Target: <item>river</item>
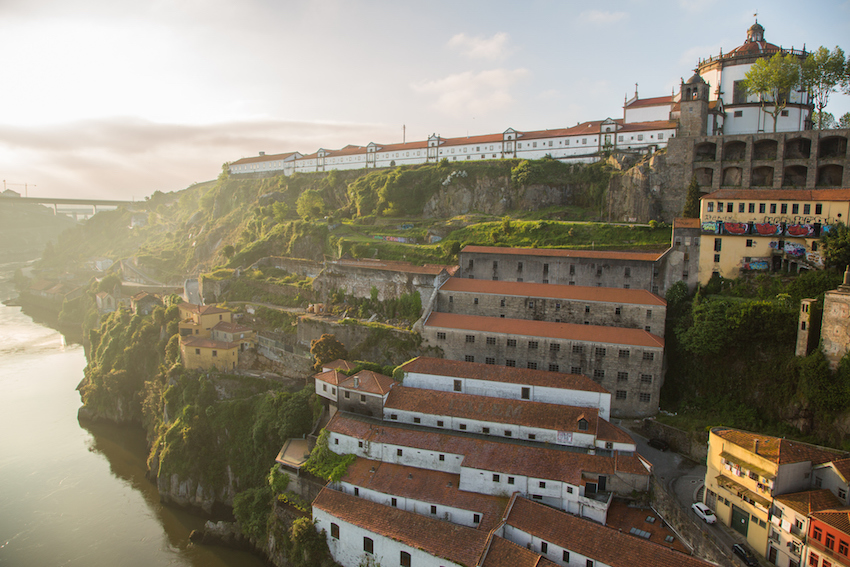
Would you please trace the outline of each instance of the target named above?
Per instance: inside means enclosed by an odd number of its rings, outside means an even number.
[[[266,564],[251,554],[224,548],[190,544],[189,531],[203,527],[204,519],[180,509],[160,504],[156,487],[145,478],[145,436],[140,429],[99,424],[83,426],[76,418],[81,402],[76,387],[81,380],[86,362],[82,346],[68,341],[59,332],[35,322],[18,308],[0,304],[0,566],[149,566],[260,567]],[[0,265],[0,301],[16,295],[8,279],[14,265]]]

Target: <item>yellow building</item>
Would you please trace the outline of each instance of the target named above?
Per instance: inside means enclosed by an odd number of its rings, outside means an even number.
[[[181,337],[180,345],[184,368],[192,370],[210,370],[231,371],[236,368],[240,347],[239,343],[218,341],[203,337]]]
[[[802,269],[818,269],[824,267],[818,239],[833,223],[847,223],[850,218],[850,189],[789,190],[760,190],[722,189],[701,198],[700,216],[702,233],[700,250],[699,279],[704,286],[715,273],[724,278],[735,278],[748,270],[779,271],[798,271]]]
[[[201,306],[185,303],[181,303],[179,306],[181,320],[179,324],[179,333],[181,337],[193,336],[196,337],[210,337],[212,328],[220,322],[232,323],[232,314],[229,310],[213,306]]]
[[[799,442],[722,427],[715,427],[710,431],[705,482],[705,504],[714,511],[719,521],[733,528],[746,538],[750,546],[762,556],[766,556],[774,497],[810,489],[812,484],[812,466],[842,458],[843,454],[836,451]]]

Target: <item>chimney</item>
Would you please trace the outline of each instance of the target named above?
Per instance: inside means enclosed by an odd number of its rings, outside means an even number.
[[[755,441],[754,450],[754,452],[757,456],[758,454],[758,448],[759,442],[757,438]]]
[[[357,388],[359,387],[359,379],[356,375],[354,378],[354,387]]]
[[[264,151],[260,151],[259,154],[259,156],[265,156],[265,152]]]

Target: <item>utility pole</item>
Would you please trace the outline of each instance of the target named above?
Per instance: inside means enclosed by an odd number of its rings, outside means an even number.
[[[406,125],[403,124],[403,143],[406,143]]]

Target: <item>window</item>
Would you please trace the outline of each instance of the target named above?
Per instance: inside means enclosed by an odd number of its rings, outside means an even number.
[[[628,278],[631,274],[630,273],[630,267],[625,267],[624,272],[624,277]]]
[[[630,351],[626,349],[620,349],[619,352],[619,358],[629,358],[630,356]]]
[[[200,353],[200,348],[196,348],[195,351],[195,353],[196,355],[200,355],[201,351]]]
[[[539,484],[539,488],[541,488],[545,489],[546,487],[546,482],[544,481],[540,481]]]
[[[615,399],[620,400],[626,400],[627,398],[627,392],[623,390],[617,390]]]
[[[355,496],[359,496],[359,489],[358,487],[354,487],[354,494]]]
[[[792,214],[799,214],[799,204],[795,204],[792,204]]]
[[[740,204],[739,202],[738,211],[740,213],[744,213],[745,211],[745,203],[741,202]]]
[[[717,212],[720,213],[724,212],[724,203],[722,202],[717,202]]]
[[[432,515],[436,515],[437,513],[437,507],[433,505],[430,508],[430,512]]]
[[[643,360],[651,361],[654,360],[654,353],[652,352],[644,352],[643,355]]]
[[[508,476],[507,482],[509,485],[513,485],[515,482],[515,477]]]
[[[578,429],[582,431],[587,431],[588,429],[588,421],[583,418],[578,421]]]
[[[550,353],[551,352],[559,352],[560,350],[560,344],[558,343],[551,343],[549,346]]]
[[[523,262],[518,262],[517,267],[517,271],[520,272],[523,270]]]
[[[541,542],[541,544],[540,548],[541,554],[545,554],[548,553],[548,543],[546,542]]]
[[[822,537],[822,532],[821,528],[817,527],[814,527],[813,532],[813,538],[818,541],[821,541]]]
[[[804,204],[803,207],[803,214],[805,215],[809,215],[811,212],[811,205],[809,204]]]
[[[465,359],[463,359],[467,362],[475,362],[475,358],[474,355],[465,355]]]
[[[640,378],[641,383],[647,384],[651,384],[652,382],[652,375],[648,374],[641,374],[641,380]]]
[[[397,507],[397,498],[393,497],[392,499],[391,497],[391,506],[393,507]]]
[[[781,214],[787,214],[787,205],[786,203],[782,203],[780,208],[781,210]]]
[[[421,422],[421,418],[419,417],[415,417],[414,416],[413,421],[416,424],[420,424]]]
[[[492,477],[492,481],[495,482],[500,482],[500,475],[498,474],[493,474]]]
[[[529,300],[527,303],[527,305],[529,309],[533,309],[534,307],[534,302],[533,300]]]
[[[590,313],[590,306],[588,305],[589,306],[585,306],[585,314]]]
[[[759,206],[759,213],[765,213],[766,209],[766,204],[764,203],[760,203]]]
[[[509,430],[504,430],[504,436],[507,437],[512,437],[512,432]]]
[[[627,382],[628,380],[628,372],[620,371],[619,370],[617,378],[618,382]]]
[[[365,403],[366,401],[366,396],[361,394],[360,397],[360,401],[361,403]]]
[[[751,239],[746,239],[746,247],[753,247],[754,245],[754,241]]]
[[[742,117],[743,115],[743,111],[734,111],[734,117]]]
[[[817,567],[819,564],[819,557],[817,554],[813,553],[810,552],[809,559],[809,565],[812,566]]]
[[[599,381],[603,380],[604,378],[604,370],[599,369],[595,369],[594,372],[593,376],[594,380]]]
[[[446,333],[444,332],[437,332],[437,339],[440,340],[445,340],[446,338]]]
[[[528,344],[528,349],[535,350],[538,348],[538,341],[529,341]]]
[[[475,341],[475,336],[473,335],[466,335],[465,338],[465,342],[468,343],[474,343]]]
[[[476,524],[480,523],[480,514],[477,514],[477,513],[473,515],[473,523],[477,523]]]
[[[528,434],[528,439],[531,440],[536,440],[536,434]]]
[[[400,563],[401,567],[411,567],[411,557],[409,553],[405,551],[401,551],[400,554]]]
[[[722,247],[722,239],[720,238],[715,238],[714,241],[714,251],[716,252],[720,252]]]
[[[458,379],[457,379],[453,381],[453,390],[457,392],[463,391],[462,390],[462,381]]]
[[[496,338],[494,337],[487,337],[486,340],[486,344],[489,345],[495,345],[496,343]]]
[[[646,310],[646,317],[647,319],[651,319],[652,315],[652,310],[650,309],[648,310]]]
[[[729,202],[731,203],[727,203],[727,207],[726,212],[731,213],[733,212],[733,203]]]
[[[466,424],[460,424],[459,427],[460,430],[466,430],[467,428]]]
[[[749,203],[748,206],[748,212],[750,213],[754,213],[755,211],[755,203]]]
[[[549,366],[549,371],[552,372],[558,372],[559,370],[559,365],[557,364],[550,363]]]
[[[832,534],[827,533],[825,539],[825,547],[831,550],[834,548],[835,538],[833,534]]]
[[[371,538],[365,537],[363,539],[363,548],[364,552],[371,554],[373,553],[373,541]]]
[[[516,347],[516,339],[507,339],[507,343],[506,343],[508,347]]]
[[[443,427],[444,425],[444,421],[442,420],[438,420],[437,422],[437,426],[439,427]],[[442,461],[442,458],[441,459]]]
[[[486,357],[485,360],[485,364],[495,365],[495,358],[493,357]]]
[[[771,203],[773,204],[770,204],[770,212],[771,214],[775,214],[777,210],[777,207],[775,203]]]
[[[397,449],[397,456],[401,457],[402,455],[403,457],[403,450],[401,449]]]
[[[338,540],[339,538],[339,527],[336,523],[331,523],[331,537]]]
[[[594,561],[590,559],[587,559],[586,562],[586,567],[594,567]]]
[[[595,350],[595,356],[599,357],[603,357],[606,356],[606,348],[602,347],[596,347]]]
[[[488,427],[483,427],[482,429],[482,433],[485,434],[489,434],[490,432],[490,428]]]
[[[649,393],[641,393],[640,392],[639,397],[640,402],[647,403],[651,402],[651,394]]]
[[[847,495],[847,491],[843,488],[839,488],[838,491],[838,498],[842,500],[846,500]]]
[[[528,369],[537,370],[538,368],[538,366],[537,362],[527,362],[527,367]]]
[[[712,202],[708,202],[707,204],[706,211],[709,212],[714,212],[714,203]]]
[[[571,264],[569,270],[569,274],[571,275],[575,275],[575,265],[573,264]]]
[[[479,301],[477,297],[473,300],[474,305],[478,305],[479,303]]]
[[[621,315],[621,307],[616,307],[615,310],[615,315]]]
[[[396,420],[398,419],[398,415],[396,414],[391,414],[390,417],[391,420]]]
[[[212,353],[212,357],[217,357],[217,350],[213,350]]]
[[[570,559],[570,555],[569,551],[565,550],[562,553],[562,561],[566,563],[569,563]]]
[[[344,393],[344,397],[347,399],[350,399],[350,393],[349,391],[345,391]]]
[[[516,361],[512,359],[506,359],[505,364],[506,367],[515,367],[516,365]]]
[[[571,374],[577,374],[577,375],[582,373],[581,368],[581,367],[576,366],[572,366],[571,369]]]
[[[840,540],[839,543],[838,548],[838,552],[843,555],[848,555],[848,542],[844,540]]]
[[[815,207],[815,215],[821,215],[822,213],[822,204],[816,204]]]

